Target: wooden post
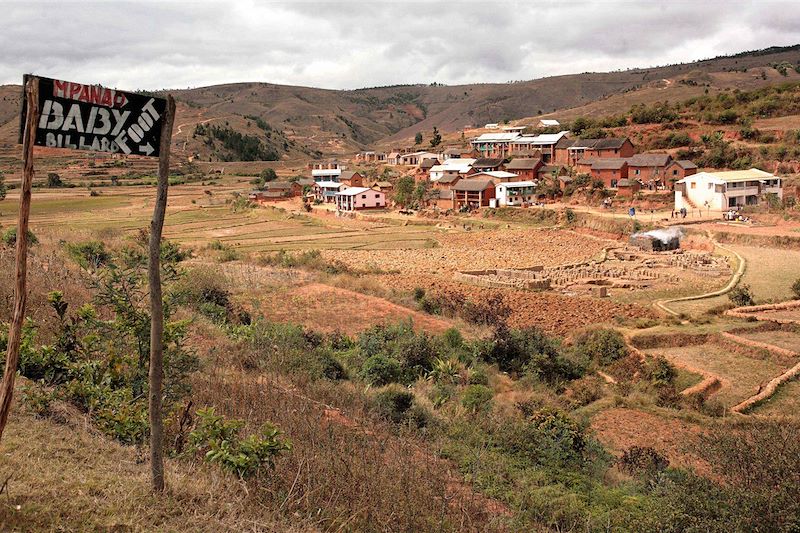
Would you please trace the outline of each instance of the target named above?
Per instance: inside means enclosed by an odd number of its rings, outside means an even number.
[[[148,276],[150,296],[151,321],[149,379],[149,403],[151,475],[152,489],[156,492],[164,492],[163,438],[162,394],[163,386],[163,337],[164,321],[160,267],[160,255],[162,232],[168,195],[170,150],[175,109],[175,100],[168,94],[166,112],[162,124],[159,157],[159,171],[156,201],[150,230]]]
[[[14,389],[15,378],[17,371],[22,328],[25,318],[25,311],[27,292],[26,284],[27,270],[28,233],[32,183],[34,177],[33,150],[38,118],[38,79],[31,77],[26,84],[25,91],[27,114],[24,127],[23,148],[23,176],[20,195],[20,205],[16,239],[16,279],[13,315],[8,337],[7,355],[0,393],[0,439],[5,428],[10,410]]]

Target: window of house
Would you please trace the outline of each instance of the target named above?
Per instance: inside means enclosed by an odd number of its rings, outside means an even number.
[[[368,197],[366,196],[368,195],[364,194],[360,197],[362,197],[362,199],[366,199]]]
[[[380,195],[379,194],[375,194],[375,198],[378,199],[380,198]]]
[[[617,188],[618,182],[618,180],[614,179],[612,179],[610,183],[610,187],[613,188]]]
[[[708,183],[707,189],[708,188],[710,191],[713,187],[713,184],[712,183]]]
[[[677,169],[674,169],[672,172],[673,176],[676,176],[678,173]]]
[[[695,182],[691,182],[690,184],[690,188],[692,189],[696,189],[696,187],[697,183]]]
[[[639,175],[640,173],[640,169],[635,169],[634,173],[635,175]]]

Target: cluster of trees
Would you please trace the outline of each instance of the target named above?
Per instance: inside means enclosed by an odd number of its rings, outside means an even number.
[[[261,161],[276,161],[280,159],[280,155],[276,149],[266,145],[257,137],[241,133],[228,126],[222,126],[198,124],[195,129],[195,135],[206,136],[210,139],[221,140],[223,148],[230,153],[220,155],[222,160]]]

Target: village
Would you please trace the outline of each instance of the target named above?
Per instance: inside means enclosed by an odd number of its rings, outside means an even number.
[[[525,127],[486,124],[484,130],[492,130],[472,138],[466,146],[443,146],[418,151],[412,147],[394,148],[391,152],[361,151],[345,163],[335,159],[309,163],[305,176],[298,176],[290,182],[277,180],[265,183],[263,189],[250,191],[247,198],[259,204],[297,197],[316,205],[327,204],[338,213],[391,208],[392,204],[402,209],[410,202],[394,202],[394,183],[385,176],[375,179],[379,167],[388,170],[390,176],[412,178],[417,191],[414,207],[421,209],[430,208],[438,212],[467,212],[482,208],[541,206],[559,199],[567,192],[580,188],[604,191],[604,208],[614,203],[625,205],[635,198],[646,199],[651,193],[660,195],[662,202],[664,191],[672,194],[672,206],[662,205],[662,210],[672,209],[671,217],[716,217],[737,218],[740,209],[766,202],[783,200],[781,177],[756,168],[736,171],[700,170],[692,161],[674,158],[666,152],[639,152],[629,138],[576,139],[554,119],[542,119],[538,129],[558,132],[532,134],[524,133]]]

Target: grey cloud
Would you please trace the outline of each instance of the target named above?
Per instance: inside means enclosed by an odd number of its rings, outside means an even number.
[[[497,82],[578,72],[611,70],[692,60],[754,48],[800,43],[800,15],[793,2],[659,2],[645,1],[559,2],[464,1],[366,2],[261,2],[254,0],[175,2],[28,2],[0,2],[3,15],[0,19],[0,83],[19,83],[23,72],[33,71],[45,75],[133,88],[175,88],[242,81],[256,81],[340,88],[437,81],[446,83]]]

